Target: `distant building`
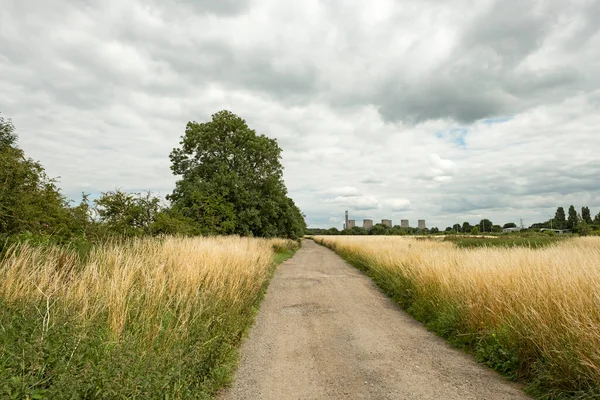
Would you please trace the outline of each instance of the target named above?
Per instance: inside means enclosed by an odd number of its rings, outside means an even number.
[[[371,219],[364,219],[363,222],[363,227],[365,230],[369,230],[372,229],[373,225],[373,220]]]
[[[347,229],[351,229],[355,227],[355,220],[348,220],[348,224]]]
[[[401,227],[404,228],[409,228],[409,220],[405,219],[404,219],[402,220],[401,221]]]
[[[418,229],[422,229],[422,230],[426,229],[426,225],[425,220],[418,220]]]
[[[517,232],[521,231],[523,229],[519,227],[514,227],[512,228],[505,228],[502,230],[504,233]]]
[[[381,224],[382,224],[386,226],[391,228],[392,226],[392,220],[388,219],[383,219],[381,220]]]
[[[540,229],[540,232],[549,231],[553,231],[558,234],[571,233],[571,230],[569,229],[553,229],[544,228]]]

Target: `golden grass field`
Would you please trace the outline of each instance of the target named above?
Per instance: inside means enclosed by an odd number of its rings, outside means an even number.
[[[54,393],[43,384],[49,374],[55,374],[51,381],[78,386],[76,374],[86,370],[107,373],[107,382],[98,382],[95,376],[80,377],[84,383],[74,394],[81,397],[89,396],[86,386],[120,385],[119,379],[126,380],[118,393],[134,396],[144,394],[144,368],[157,368],[156,372],[175,397],[182,397],[186,390],[210,391],[207,377],[219,372],[220,364],[231,362],[229,349],[234,347],[251,321],[253,310],[273,269],[275,251],[293,250],[298,244],[289,240],[230,237],[200,238],[167,238],[141,239],[119,244],[106,244],[96,247],[83,260],[75,253],[58,248],[19,246],[9,251],[0,265],[0,323],[9,336],[0,341],[9,356],[0,358],[0,375],[6,378],[26,372],[32,376],[28,381],[15,384],[0,382],[24,398],[39,389],[44,396]],[[119,347],[129,348],[136,359],[148,358],[146,365],[132,360],[121,360],[121,368],[139,370],[140,375],[124,379],[124,372],[111,363],[110,357],[119,358]],[[47,347],[63,348],[64,354],[51,354]],[[178,365],[179,371],[170,370],[185,358],[187,365]],[[32,360],[25,351],[39,352]],[[88,360],[79,353],[92,354]],[[75,359],[81,364],[72,369]],[[200,376],[186,377],[185,372]],[[92,358],[97,351],[99,359]]]
[[[502,372],[527,381],[533,389],[537,388],[553,395],[596,396],[600,385],[600,237],[585,237],[562,241],[541,249],[490,247],[469,249],[455,247],[452,243],[399,237],[321,236],[314,239],[335,250],[352,263],[366,270],[380,286],[431,328],[439,333],[476,351],[479,358]]]

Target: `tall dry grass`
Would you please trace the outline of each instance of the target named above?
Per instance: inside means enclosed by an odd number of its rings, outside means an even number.
[[[93,375],[107,374],[107,380],[116,379],[113,386],[124,380],[119,395],[127,397],[149,393],[148,388],[157,388],[142,375],[160,375],[166,392],[178,397],[192,388],[198,391],[195,396],[211,390],[207,377],[220,367],[219,363],[231,362],[230,352],[251,320],[252,311],[272,271],[274,250],[292,249],[295,245],[292,241],[226,237],[204,238],[168,238],[140,239],[121,244],[105,244],[97,247],[82,261],[76,253],[59,248],[44,248],[21,245],[9,250],[0,265],[0,324],[17,337],[1,341],[3,357],[0,361],[0,380],[16,374],[31,374],[31,379],[18,385],[2,382],[14,392],[27,396],[39,389],[44,397],[54,392],[52,383],[61,382],[68,385],[69,375],[78,373],[83,382],[75,392],[80,397],[89,397],[88,386],[103,387],[112,383],[98,381]],[[112,365],[110,357],[118,358],[127,351],[132,360],[121,360]],[[65,354],[49,354],[47,348],[62,347]],[[31,361],[25,353],[28,349],[39,354]],[[72,388],[78,385],[76,375],[71,377]],[[74,359],[81,363],[77,368],[71,368]],[[133,371],[137,371],[135,376],[126,378]],[[160,391],[151,397],[165,394]],[[155,370],[143,372],[146,367]]]
[[[479,358],[502,372],[529,382],[531,391],[540,396],[578,396],[582,398],[599,396],[600,378],[600,238],[578,238],[558,243],[542,249],[492,247],[488,248],[460,249],[450,243],[391,237],[323,237],[315,239],[334,249],[356,265],[365,269],[388,292],[414,315],[439,333],[476,351]]]

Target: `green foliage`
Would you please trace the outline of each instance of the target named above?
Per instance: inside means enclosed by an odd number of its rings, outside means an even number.
[[[306,227],[301,212],[289,197],[282,178],[283,168],[280,162],[280,149],[275,139],[271,139],[250,129],[243,119],[228,111],[222,111],[213,115],[211,121],[206,123],[189,122],[179,148],[174,149],[170,156],[173,173],[183,177],[177,183],[174,192],[169,196],[174,208],[185,217],[195,221],[203,233],[212,234],[232,233],[266,237],[277,236],[295,238],[302,236]]]
[[[462,227],[462,232],[467,233],[471,232],[472,228],[472,227],[469,222],[463,222]]]
[[[354,235],[367,235],[370,233],[365,229],[364,228],[357,226],[355,226],[348,230],[344,230],[343,234]]]
[[[75,237],[84,235],[91,221],[86,197],[78,207],[71,208],[69,203],[56,186],[56,182],[47,176],[41,164],[25,156],[23,151],[16,144],[17,137],[11,122],[0,116],[0,242],[13,241],[20,237],[24,237],[43,242],[47,240],[57,243],[68,243]]]
[[[590,211],[589,207],[585,206],[583,208],[582,206],[581,216],[583,221],[588,224],[592,224],[593,222],[591,215],[591,211]]]
[[[567,223],[566,225],[567,229],[573,229],[577,226],[578,220],[578,216],[576,211],[573,205],[569,206]]]
[[[199,235],[202,233],[197,224],[190,218],[186,217],[173,208],[164,208],[157,213],[153,222],[150,228],[152,235],[179,235],[190,236]]]
[[[493,224],[489,219],[482,219],[479,223],[479,225],[478,225],[481,232],[492,232]]]
[[[563,229],[567,226],[565,212],[563,207],[558,207],[553,221],[553,228],[556,229]]]
[[[477,226],[473,226],[471,230],[471,234],[476,235],[477,235],[481,232],[479,232],[479,227]]]
[[[505,224],[504,224],[502,228],[505,229],[511,228],[515,228],[517,227],[516,223],[510,222]]]
[[[95,209],[101,222],[106,224],[109,230],[115,234],[129,237],[147,235],[153,232],[151,228],[160,210],[160,199],[154,196],[149,192],[143,195],[139,193],[128,193],[118,190],[102,193],[101,197],[95,200]]]
[[[592,226],[588,224],[585,220],[581,220],[577,226],[577,233],[581,236],[587,236],[591,234],[592,230]]]
[[[17,139],[17,135],[15,132],[14,126],[11,120],[6,118],[0,114],[0,148],[9,147],[15,147]]]
[[[393,229],[383,224],[378,223],[373,226],[369,232],[370,235],[386,235]]]

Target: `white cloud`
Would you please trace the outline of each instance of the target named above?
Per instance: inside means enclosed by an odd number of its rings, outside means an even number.
[[[353,197],[358,196],[360,192],[359,192],[357,188],[349,186],[345,186],[345,187],[334,188],[324,191],[328,194],[335,195],[341,197]]]
[[[411,205],[410,200],[406,199],[389,199],[384,201],[385,206],[389,208],[392,211],[397,212],[404,211],[408,211],[412,209]]]

